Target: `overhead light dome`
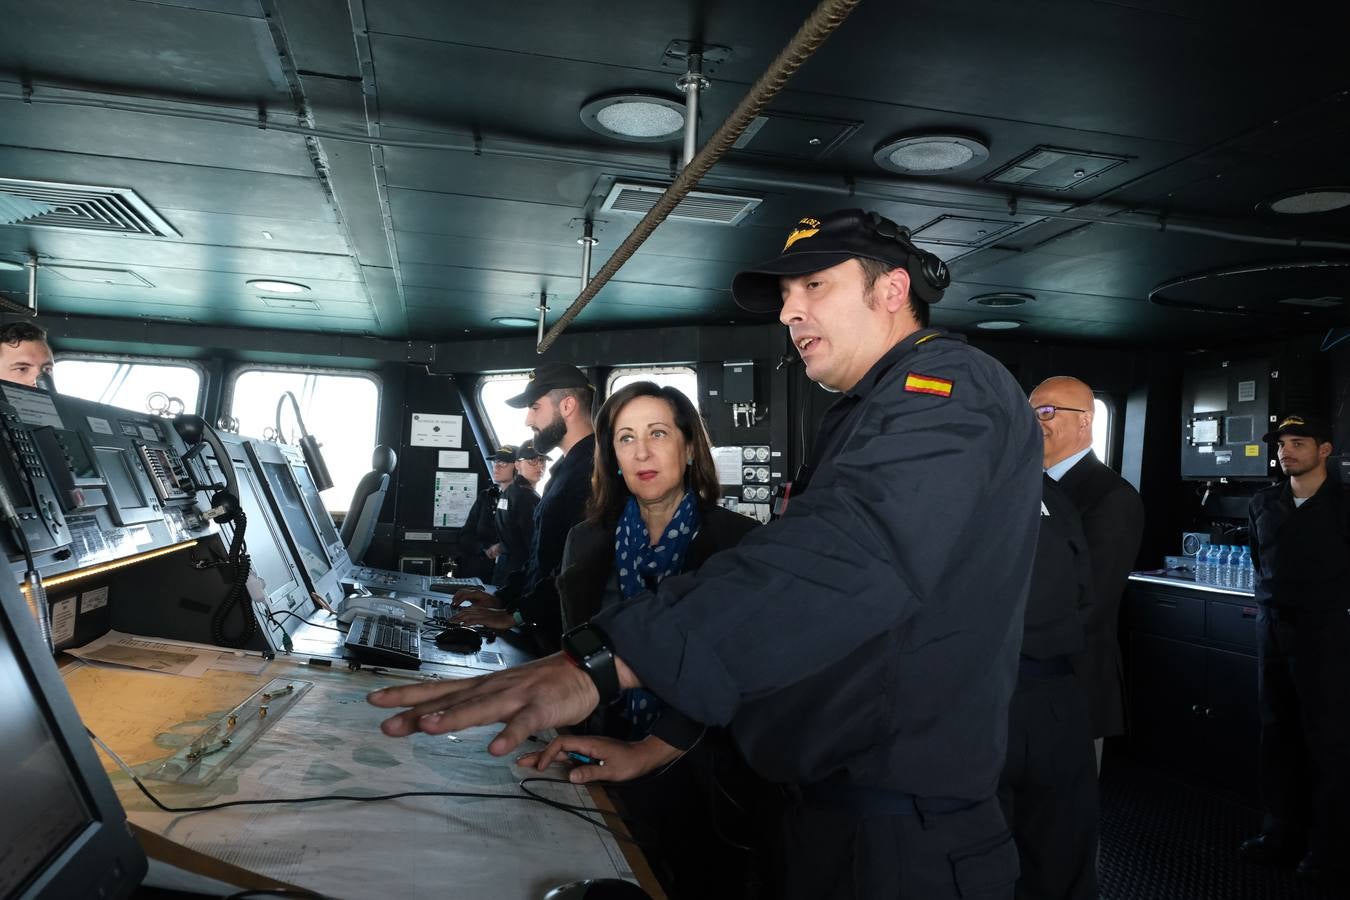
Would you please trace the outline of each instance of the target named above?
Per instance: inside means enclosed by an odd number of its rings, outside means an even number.
[[[880,145],[874,153],[874,161],[882,168],[903,174],[922,175],[946,174],[972,168],[985,162],[989,156],[989,148],[979,139],[967,136],[948,134],[925,134],[895,138]]]
[[[972,297],[970,301],[979,305],[994,308],[1002,308],[1019,306],[1035,301],[1035,297],[1029,294],[1012,292],[995,292]]]
[[[26,268],[26,264],[3,259],[0,259],[0,271],[21,271]]]
[[[505,316],[503,317],[494,317],[490,320],[496,324],[508,327],[521,327],[526,328],[536,326],[536,321],[532,319],[523,317],[517,317]]]
[[[986,320],[976,323],[976,327],[985,330],[1012,330],[1020,327],[1023,323],[1016,320]]]
[[[309,286],[296,282],[268,279],[252,279],[246,283],[259,290],[276,293],[289,294],[296,294],[309,291]]]
[[[1280,214],[1295,215],[1303,215],[1330,212],[1345,208],[1350,205],[1350,187],[1321,187],[1293,191],[1258,204],[1258,209],[1263,209]]]
[[[593,98],[581,106],[580,115],[583,123],[592,130],[607,137],[636,142],[662,141],[682,133],[685,122],[685,108],[683,103],[660,95],[637,92],[625,92]]]

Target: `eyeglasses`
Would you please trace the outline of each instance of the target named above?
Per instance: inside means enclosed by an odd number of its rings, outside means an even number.
[[[1042,421],[1047,421],[1052,420],[1055,416],[1057,411],[1066,411],[1084,413],[1090,412],[1084,409],[1049,405],[1034,407],[1034,411],[1038,419]]]

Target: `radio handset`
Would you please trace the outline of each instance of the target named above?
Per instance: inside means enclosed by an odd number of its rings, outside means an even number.
[[[190,449],[183,457],[185,464],[200,453],[208,445],[224,478],[224,484],[194,484],[195,489],[213,491],[210,501],[212,508],[205,513],[205,517],[227,524],[235,519],[239,511],[238,489],[235,471],[228,452],[218,435],[201,416],[193,414],[181,414],[174,418],[173,423],[175,430]],[[192,470],[188,467],[189,477],[193,477]]]

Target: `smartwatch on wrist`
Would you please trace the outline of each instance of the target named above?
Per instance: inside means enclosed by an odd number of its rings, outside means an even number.
[[[565,633],[562,638],[562,649],[567,659],[587,673],[597,688],[602,705],[612,703],[620,694],[619,680],[613,652],[609,645],[608,636],[596,625],[586,623]]]

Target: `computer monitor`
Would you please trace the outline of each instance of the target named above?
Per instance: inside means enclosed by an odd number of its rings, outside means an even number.
[[[263,582],[268,605],[272,612],[296,611],[303,616],[310,607],[308,591],[300,574],[296,569],[284,536],[279,530],[280,525],[272,519],[270,509],[253,472],[247,461],[242,459],[233,459],[241,509],[246,516],[245,539],[253,571]]]
[[[283,452],[288,458],[291,472],[326,548],[331,563],[336,567],[348,564],[349,561],[340,535],[313,479],[312,474],[302,458],[295,458],[299,455]]]
[[[303,499],[287,464],[263,461],[262,465],[263,473],[269,485],[278,511],[288,526],[306,569],[314,581],[322,579],[331,569],[328,553],[305,507]]]
[[[146,859],[128,829],[125,814],[94,751],[58,671],[22,596],[10,578],[0,578],[0,793],[5,799],[6,812],[0,818],[0,899],[15,900],[129,896],[146,872]]]

